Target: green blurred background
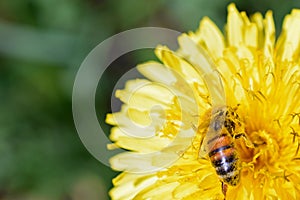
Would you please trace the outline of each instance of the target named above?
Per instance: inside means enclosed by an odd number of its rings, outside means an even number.
[[[213,19],[222,30],[226,19],[226,7],[230,1],[210,0],[154,0],[150,1],[142,0],[63,0],[0,0],[0,200],[48,200],[52,199],[67,200],[84,200],[109,199],[107,192],[112,187],[111,180],[117,173],[103,165],[91,156],[81,143],[73,124],[71,104],[72,88],[76,72],[86,55],[100,42],[117,33],[128,29],[145,26],[156,26],[168,28],[183,32],[190,30],[196,30],[200,19],[204,16],[208,16]],[[146,50],[131,53],[121,57],[106,72],[99,85],[96,102],[99,121],[108,134],[110,127],[103,123],[105,113],[110,112],[110,98],[114,84],[123,73],[138,63],[153,58],[153,51]],[[235,1],[239,10],[245,10],[250,14],[256,11],[264,12],[269,9],[273,9],[277,27],[277,35],[280,31],[280,25],[284,15],[290,12],[292,8],[300,6],[299,1],[294,0],[244,1]]]

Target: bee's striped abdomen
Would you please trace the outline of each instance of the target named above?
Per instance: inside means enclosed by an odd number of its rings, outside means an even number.
[[[209,153],[209,156],[213,166],[215,167],[216,171],[216,172],[222,180],[226,183],[230,185],[236,185],[239,181],[239,172],[237,169],[237,162],[238,160],[233,144],[231,135],[223,134],[220,137],[214,138],[208,142],[214,144],[212,148]]]

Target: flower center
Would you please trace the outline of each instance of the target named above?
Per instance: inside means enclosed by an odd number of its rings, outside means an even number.
[[[278,137],[272,137],[275,135],[274,130],[262,129],[258,130],[248,130],[246,134],[247,138],[242,141],[237,142],[236,148],[239,153],[242,167],[242,170],[252,173],[254,178],[258,177],[271,176],[273,177],[280,176],[284,173],[283,167],[278,165],[279,159],[284,159],[285,155],[282,149],[286,149],[282,142],[282,138]]]

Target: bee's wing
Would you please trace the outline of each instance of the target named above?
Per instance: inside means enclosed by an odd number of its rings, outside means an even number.
[[[224,115],[220,117],[215,117],[215,114],[221,106],[221,110],[225,108],[226,103],[225,92],[223,87],[221,78],[219,74],[216,69],[216,66],[210,57],[209,57],[207,52],[198,45],[189,37],[185,33],[179,37],[179,43],[183,53],[187,56],[189,61],[197,72],[198,72],[205,82],[207,86],[211,99],[212,109],[212,113],[208,129],[207,129],[206,133],[202,133],[202,137],[200,146],[199,155],[201,157],[205,156],[211,149],[214,145],[217,140],[220,136],[223,125],[224,119]]]
[[[204,81],[205,81],[210,94],[212,106],[222,105],[226,105],[225,93],[224,90],[220,76],[216,69],[216,66],[212,60],[208,55],[208,53],[193,41],[185,34],[184,34],[179,37],[179,43],[183,53],[187,56],[189,61],[197,72],[202,76]]]
[[[211,113],[210,121],[207,130],[206,128],[206,133],[202,133],[202,136],[200,144],[199,157],[203,157],[210,152],[218,140],[218,139],[222,134],[222,130],[224,126],[225,117],[226,113],[226,107],[224,106],[219,106],[214,108],[210,111]]]
[[[208,131],[206,134],[206,136],[204,136],[200,146],[199,153],[199,157],[205,157],[211,150],[214,146],[218,140],[218,139],[221,135],[221,131]]]
[[[199,156],[197,157],[201,158],[205,157],[209,152],[209,149],[207,145],[207,141],[208,141],[207,137],[206,137],[203,135],[201,139],[199,152]]]

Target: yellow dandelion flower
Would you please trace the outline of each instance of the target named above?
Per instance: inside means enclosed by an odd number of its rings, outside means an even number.
[[[128,81],[124,90],[117,91],[116,96],[125,103],[120,112],[107,115],[107,122],[113,126],[110,137],[114,142],[113,146],[131,151],[114,156],[111,160],[112,167],[123,172],[113,180],[114,188],[109,192],[113,200],[144,199],[225,199],[261,199],[300,199],[300,93],[300,10],[295,9],[285,17],[281,34],[276,42],[274,23],[271,10],[263,17],[259,12],[249,18],[245,12],[239,12],[231,3],[228,7],[228,19],[225,36],[209,18],[203,18],[197,31],[181,35],[178,39],[180,47],[175,53],[165,47],[159,46],[155,52],[162,63],[151,61],[138,66],[139,71],[147,78]],[[219,159],[210,155],[201,156],[201,146],[206,143],[204,136],[217,126],[216,120],[222,109],[226,114],[222,117],[224,124],[221,128],[222,135],[226,131],[231,134],[218,136],[215,144],[235,145],[228,150],[234,150],[238,163],[232,171],[239,176],[232,185],[225,180],[230,170],[224,173],[214,167],[212,161]],[[217,87],[211,90],[206,86],[211,77],[205,78],[198,69],[207,68],[218,73],[225,93],[225,100],[227,107],[223,107],[218,110],[213,107],[211,95],[217,97],[220,92]],[[227,159],[231,154],[224,151],[223,159]],[[182,152],[182,147],[188,144],[189,140],[191,145]],[[169,158],[176,154],[178,158],[174,162]],[[182,135],[178,137],[179,129],[183,130]],[[167,148],[157,156],[157,152]],[[211,147],[210,153],[217,147]],[[194,135],[189,134],[193,130]]]

